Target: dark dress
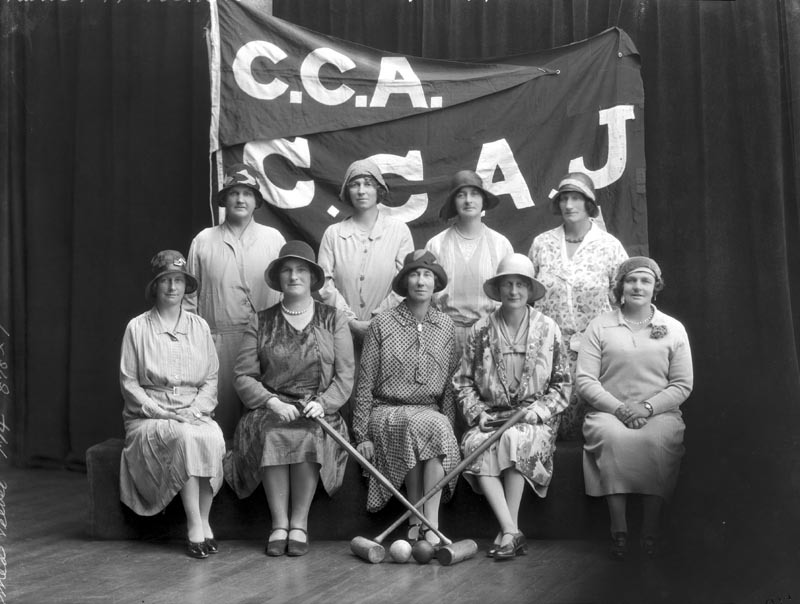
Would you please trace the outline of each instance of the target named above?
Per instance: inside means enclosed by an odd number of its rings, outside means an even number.
[[[353,378],[353,362],[352,341],[347,321],[343,313],[327,305],[314,302],[314,316],[305,328],[299,331],[284,319],[279,304],[259,313],[245,335],[235,369],[234,385],[244,405],[249,409],[239,422],[234,436],[233,447],[224,460],[225,478],[240,498],[248,497],[260,483],[262,467],[312,462],[320,464],[320,477],[327,494],[332,495],[342,484],[348,454],[332,439],[324,433],[316,421],[302,417],[286,423],[265,406],[270,397],[276,396],[285,403],[316,399],[324,408],[326,422],[348,439],[347,428],[338,411],[351,393]]]

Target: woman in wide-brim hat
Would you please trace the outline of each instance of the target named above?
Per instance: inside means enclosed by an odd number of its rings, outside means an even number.
[[[628,494],[639,494],[643,497],[641,544],[644,555],[652,557],[658,553],[660,536],[659,523],[662,504],[674,491],[684,450],[683,442],[684,426],[681,408],[693,388],[692,358],[686,330],[680,322],[657,309],[652,302],[663,287],[662,271],[656,262],[646,257],[632,257],[619,265],[613,290],[619,309],[599,316],[589,324],[577,362],[577,389],[591,407],[584,421],[584,476],[587,495],[606,498],[610,516],[611,556],[621,560],[627,555],[628,535],[626,505]]]
[[[431,305],[432,295],[447,285],[448,277],[434,255],[424,250],[416,250],[406,256],[403,267],[394,279],[393,288],[396,294],[405,298],[398,306],[378,315],[370,324],[361,361],[361,370],[356,389],[353,426],[358,449],[398,488],[405,483],[409,500],[417,501],[458,464],[459,452],[453,429],[455,411],[450,380],[457,364],[452,320]],[[438,527],[440,501],[451,498],[455,485],[454,478],[424,504],[423,511],[434,527]],[[374,477],[370,477],[367,498],[367,510],[378,511],[392,496]],[[438,536],[420,526],[417,518],[411,518],[407,536],[410,541],[424,538],[434,545],[438,544]]]
[[[323,432],[315,418],[323,418],[347,439],[349,433],[338,411],[352,391],[354,366],[351,334],[344,313],[313,299],[311,294],[321,288],[325,278],[323,269],[316,263],[313,250],[303,241],[288,241],[263,274],[269,286],[283,293],[283,302],[259,313],[245,334],[234,372],[234,386],[247,411],[237,425],[232,449],[225,458],[225,478],[240,498],[248,497],[261,483],[266,495],[273,526],[264,552],[269,556],[301,556],[308,552],[308,514],[319,478],[330,496],[342,485],[347,455],[336,442]]]
[[[145,297],[154,307],[128,322],[122,345],[120,367],[120,382],[124,403],[125,445],[122,456],[120,478],[121,500],[139,515],[154,515],[162,510],[179,493],[186,514],[188,530],[186,552],[190,557],[203,558],[219,550],[209,523],[209,514],[213,498],[222,484],[222,459],[225,453],[225,443],[221,429],[212,418],[217,402],[217,383],[218,361],[209,327],[202,317],[182,310],[183,296],[197,290],[197,280],[186,268],[186,259],[178,251],[166,250],[155,255],[151,261],[152,277],[145,289]]]
[[[477,449],[506,418],[522,407],[528,409],[523,419],[503,433],[498,442],[474,461],[463,474],[474,490],[487,498],[500,527],[488,554],[498,560],[506,560],[526,552],[527,544],[518,519],[521,498],[526,482],[540,498],[546,496],[553,471],[553,454],[560,415],[567,405],[571,384],[565,352],[562,347],[560,330],[553,320],[530,306],[545,294],[545,287],[536,280],[530,259],[520,254],[511,254],[500,261],[495,276],[484,282],[484,290],[489,297],[501,303],[499,308],[473,325],[458,371],[453,380],[460,409],[470,428],[462,438],[461,447],[465,458]]]
[[[499,198],[484,187],[482,179],[476,172],[469,170],[460,170],[453,175],[449,192],[439,214],[445,222],[455,217],[453,224],[429,240],[425,247],[435,255],[451,278],[445,288],[434,296],[434,303],[454,321],[457,355],[462,353],[470,327],[478,320],[497,308],[497,302],[486,295],[482,288],[484,281],[494,276],[499,261],[514,251],[509,239],[482,223],[482,215],[499,204]]]
[[[535,237],[528,255],[533,262],[536,276],[546,287],[546,295],[536,304],[539,310],[556,321],[561,329],[564,347],[568,351],[570,368],[574,380],[577,357],[584,332],[591,319],[612,309],[610,292],[617,266],[628,257],[620,241],[603,229],[598,221],[600,212],[594,184],[589,175],[581,172],[567,173],[560,181],[551,203],[552,212],[561,217],[561,225]],[[580,440],[581,428],[586,406],[573,391],[569,406],[562,416],[558,435],[565,440]]]

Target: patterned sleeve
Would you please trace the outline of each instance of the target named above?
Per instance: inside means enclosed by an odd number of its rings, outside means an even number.
[[[448,347],[449,361],[447,365],[447,378],[441,402],[441,411],[447,417],[450,422],[451,426],[455,426],[455,416],[456,412],[455,397],[453,378],[458,368],[458,360],[455,349],[455,336],[453,322],[447,321],[450,334]]]
[[[534,267],[534,273],[537,278],[540,272],[540,268],[541,268],[539,259],[540,255],[540,241],[539,237],[535,237],[533,241],[529,250],[528,256],[532,263]]]
[[[334,373],[333,378],[329,386],[320,396],[318,400],[323,406],[326,413],[332,413],[339,409],[346,402],[352,391],[354,375],[354,358],[352,338],[349,328],[347,319],[344,312],[337,310],[334,319]]]
[[[476,349],[479,341],[480,335],[476,325],[471,328],[460,364],[452,380],[456,399],[462,415],[470,426],[475,425],[481,413],[490,407],[481,399],[475,379],[475,365]]]
[[[259,315],[254,315],[250,320],[247,330],[243,334],[241,346],[234,368],[234,374],[233,385],[243,404],[250,409],[254,409],[265,406],[267,402],[273,395],[261,382],[261,372],[258,354],[258,339]]]
[[[156,401],[149,397],[139,382],[138,373],[139,357],[137,352],[135,332],[136,326],[135,318],[128,323],[122,342],[120,364],[120,385],[126,412],[129,416],[147,418],[162,419],[170,416]]]
[[[199,388],[198,393],[193,401],[191,406],[204,415],[210,415],[216,407],[218,402],[217,398],[218,376],[219,364],[216,349],[207,323],[203,319],[198,319],[202,322],[200,326],[203,333],[203,339],[205,347],[205,355],[204,360],[207,362],[208,372],[204,381]],[[198,362],[203,356],[198,354]]]
[[[373,404],[373,394],[374,385],[380,371],[380,320],[373,320],[370,324],[365,340],[361,358],[359,375],[356,388],[355,405],[353,412],[353,429],[357,445],[368,440],[367,431],[369,419]]]
[[[562,341],[562,335],[559,328],[554,323],[553,328],[552,353],[552,366],[550,378],[547,387],[544,392],[533,401],[528,407],[529,411],[526,415],[526,423],[545,423],[567,408],[572,387],[572,380],[568,362],[568,351],[563,348]]]

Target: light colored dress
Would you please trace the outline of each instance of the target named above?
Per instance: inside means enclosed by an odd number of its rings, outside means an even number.
[[[612,309],[609,297],[618,266],[628,257],[621,243],[614,237],[593,223],[589,231],[571,258],[568,258],[563,226],[544,232],[535,238],[528,255],[534,266],[536,277],[546,288],[545,296],[535,303],[536,308],[556,322],[561,330],[564,348],[568,352],[570,369],[574,382],[577,357],[585,329],[593,318]],[[559,436],[565,440],[579,440],[586,407],[574,389],[568,407],[562,415]]]
[[[631,330],[618,310],[601,315],[590,323],[579,355],[577,369],[577,387],[581,395],[592,407],[585,420],[583,431],[585,439],[583,464],[586,494],[596,496],[623,493],[636,493],[669,497],[674,489],[684,448],[683,443],[684,426],[680,406],[690,394],[693,384],[692,360],[687,334],[681,322],[657,310],[648,326],[638,331]],[[649,400],[655,412],[641,429],[629,429],[612,414],[621,403],[638,403]]]
[[[312,462],[320,464],[320,479],[327,493],[332,496],[342,484],[348,454],[313,420],[302,417],[290,422],[281,421],[265,404],[274,395],[284,402],[292,403],[312,398],[321,404],[325,412],[324,420],[347,439],[347,429],[338,411],[351,393],[353,382],[352,342],[347,320],[343,313],[327,305],[315,302],[311,322],[299,331],[285,319],[278,305],[259,313],[245,334],[235,370],[235,387],[248,410],[241,419],[235,433],[233,447],[224,459],[225,479],[241,499],[249,496],[261,482],[261,467]]]
[[[121,501],[140,515],[153,515],[164,509],[192,476],[209,478],[213,493],[217,493],[222,483],[222,459],[225,453],[225,443],[219,426],[210,417],[217,404],[216,394],[218,361],[207,323],[197,315],[182,312],[174,329],[164,326],[156,310],[151,309],[128,322],[122,344],[120,366],[120,384],[124,402],[125,443],[120,464]],[[166,418],[168,412],[175,412],[186,408],[203,416],[199,426]]]
[[[485,411],[495,416],[508,415],[523,406],[529,408],[524,419],[505,431],[498,441],[472,463],[465,471],[465,477],[476,492],[481,492],[475,475],[499,476],[504,469],[513,468],[520,472],[539,497],[546,496],[553,472],[553,456],[560,415],[567,406],[572,384],[559,328],[554,321],[529,306],[528,321],[523,323],[518,334],[509,334],[499,309],[473,326],[459,369],[453,379],[459,406],[471,429],[464,435],[461,444],[464,457],[471,455],[493,432],[482,432],[477,425],[481,413]]]
[[[356,442],[372,441],[374,446],[373,465],[397,488],[401,487],[407,473],[421,461],[441,457],[445,473],[450,472],[460,461],[458,445],[453,432],[455,411],[451,379],[457,365],[454,346],[453,323],[447,315],[431,307],[422,322],[418,322],[404,301],[396,307],[378,315],[371,323],[365,342],[356,392],[353,425]],[[370,475],[366,508],[371,511],[382,509],[392,494]],[[445,502],[452,497],[457,477],[444,486],[442,498]]]
[[[425,248],[435,255],[448,276],[448,285],[441,291],[434,295],[433,301],[439,309],[447,314],[454,321],[456,340],[456,353],[460,357],[463,352],[471,326],[479,319],[487,315],[499,307],[499,303],[489,298],[483,290],[483,284],[486,280],[495,276],[498,262],[514,251],[512,245],[506,237],[482,224],[481,235],[471,239],[463,237],[455,226],[451,226],[428,241]]]
[[[379,211],[377,220],[369,233],[362,233],[350,217],[325,229],[320,245],[318,263],[323,269],[328,280],[320,293],[323,301],[342,309],[352,318],[360,320],[371,320],[374,311],[383,310],[397,304],[400,299],[391,290],[392,280],[402,266],[405,256],[414,249],[412,236],[407,225]]]
[[[187,259],[187,270],[198,279],[198,291],[184,298],[184,308],[197,313],[207,321],[211,330],[220,364],[218,390],[219,404],[215,415],[227,439],[231,437],[244,410],[233,386],[233,371],[243,335],[251,318],[256,313],[272,306],[280,300],[281,294],[267,286],[264,279],[264,272],[269,262],[276,258],[286,239],[277,230],[252,220],[240,237],[235,236],[227,223],[204,229],[192,241]]]

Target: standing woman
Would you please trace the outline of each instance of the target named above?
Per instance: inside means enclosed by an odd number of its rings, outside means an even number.
[[[206,558],[209,553],[218,553],[218,546],[209,523],[209,514],[213,498],[222,484],[222,459],[225,453],[225,442],[220,428],[211,417],[216,405],[218,361],[208,325],[201,317],[181,310],[183,296],[197,289],[197,280],[186,269],[186,261],[178,251],[166,250],[155,255],[151,261],[153,277],[145,289],[146,299],[155,306],[128,322],[123,340],[120,365],[120,382],[124,403],[125,444],[120,465],[121,501],[140,515],[154,515],[163,510],[176,494],[180,493],[188,525],[187,555],[196,558]]]
[[[594,317],[611,310],[611,290],[618,265],[627,258],[627,254],[619,241],[591,220],[599,215],[594,185],[590,177],[582,172],[572,172],[563,177],[558,186],[558,191],[552,202],[552,213],[562,216],[562,225],[535,237],[529,253],[537,278],[546,288],[545,296],[538,302],[537,309],[557,322],[561,330],[564,348],[569,351],[569,366],[574,381],[577,357],[586,327]],[[565,440],[577,440],[580,436],[582,423],[586,408],[574,390],[568,407],[562,415],[558,436]]]
[[[652,302],[663,287],[661,271],[656,262],[647,257],[633,257],[620,264],[613,292],[621,308],[596,318],[590,323],[578,358],[577,385],[580,394],[593,409],[586,416],[583,432],[585,439],[583,467],[587,495],[606,498],[611,520],[611,556],[620,560],[626,556],[628,530],[626,516],[627,495],[634,492],[643,495],[642,550],[651,558],[658,552],[659,518],[663,501],[673,493],[684,448],[683,437],[685,428],[680,407],[690,394],[693,384],[692,359],[686,330],[680,322],[658,310]]]
[[[324,271],[315,261],[313,250],[303,241],[289,241],[265,271],[264,277],[271,288],[283,293],[283,302],[257,314],[245,335],[235,369],[235,388],[248,410],[237,426],[232,449],[225,458],[225,477],[240,499],[248,496],[262,483],[271,515],[272,529],[265,552],[269,556],[301,556],[308,552],[308,513],[320,477],[327,494],[333,495],[343,482],[347,453],[324,432],[314,418],[323,418],[347,439],[347,429],[338,411],[351,393],[353,382],[352,341],[346,318],[342,312],[311,298],[324,282]]]
[[[501,528],[487,555],[498,560],[510,559],[527,551],[526,540],[518,525],[518,514],[525,483],[529,484],[538,496],[545,497],[552,477],[556,435],[560,415],[566,407],[571,387],[570,375],[559,329],[553,320],[530,306],[544,295],[544,288],[534,277],[530,260],[522,254],[512,254],[501,260],[495,276],[483,284],[488,297],[501,303],[500,308],[473,326],[459,370],[453,380],[461,410],[471,428],[462,439],[463,455],[468,456],[483,443],[506,418],[522,407],[528,409],[523,419],[505,431],[496,444],[480,456],[465,470],[464,475],[475,491],[485,495]]]
[[[462,170],[453,175],[450,192],[440,211],[440,218],[446,221],[455,217],[454,224],[429,240],[425,247],[437,257],[450,278],[446,288],[434,297],[434,303],[453,320],[455,328],[457,356],[461,357],[471,325],[497,308],[497,302],[487,296],[482,287],[485,281],[494,276],[499,261],[514,251],[508,238],[482,224],[482,212],[487,211],[498,205],[499,199],[484,188],[481,178],[474,171]]]
[[[258,312],[276,304],[280,298],[279,293],[269,288],[262,278],[264,266],[276,257],[285,239],[276,229],[256,222],[253,212],[265,202],[259,188],[256,171],[244,164],[237,164],[229,169],[222,188],[217,195],[218,206],[225,208],[225,219],[222,224],[204,229],[191,242],[188,259],[188,270],[198,277],[197,294],[186,297],[186,308],[197,313],[207,321],[211,329],[220,364],[219,377],[219,404],[215,416],[227,440],[231,438],[243,411],[242,405],[233,387],[233,369],[244,334],[252,317]]]
[[[447,275],[431,252],[416,250],[406,256],[403,267],[394,279],[393,291],[406,299],[395,307],[378,315],[371,323],[365,343],[356,391],[353,427],[358,450],[398,488],[405,483],[409,500],[417,501],[458,464],[460,456],[453,430],[455,412],[451,379],[458,362],[455,354],[453,324],[448,316],[431,306],[432,295],[447,286]],[[423,505],[423,514],[438,528],[439,506],[442,497],[446,502],[452,496],[457,477]],[[367,502],[368,511],[379,511],[390,498],[390,493],[374,477],[370,477]],[[425,537],[434,546],[440,542],[437,535],[420,527],[419,520],[412,516],[407,536],[412,541]]]

